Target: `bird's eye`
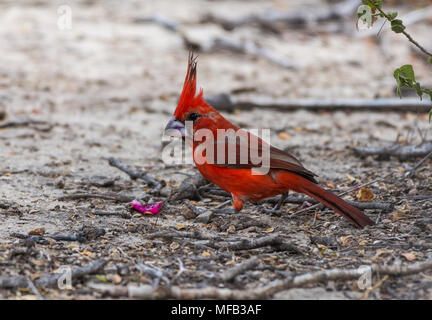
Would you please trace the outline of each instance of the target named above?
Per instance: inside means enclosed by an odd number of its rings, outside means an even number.
[[[193,121],[194,121],[200,117],[201,116],[197,113],[191,113],[190,115],[189,113],[188,120]]]

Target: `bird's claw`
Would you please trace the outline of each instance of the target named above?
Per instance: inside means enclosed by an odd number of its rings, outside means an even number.
[[[259,206],[259,210],[264,213],[275,215],[279,217],[282,216],[282,212],[279,208],[275,207],[274,207],[270,209],[264,206]]]

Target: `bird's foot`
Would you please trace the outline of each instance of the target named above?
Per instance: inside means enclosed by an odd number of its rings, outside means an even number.
[[[268,208],[263,205],[260,205],[259,208],[260,211],[267,214],[271,214],[279,217],[282,216],[282,210],[276,206],[272,208]]]
[[[264,206],[260,206],[260,210],[265,213],[269,213],[277,216],[281,216],[282,215],[282,211],[280,210],[284,202],[288,196],[288,192],[286,192],[282,194],[277,204],[271,209],[269,209]]]

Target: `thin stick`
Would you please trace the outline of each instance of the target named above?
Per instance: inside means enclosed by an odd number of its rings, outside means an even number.
[[[0,125],[0,129],[11,128],[16,127],[20,127],[34,125],[44,125],[49,124],[45,121],[31,120],[25,120],[23,121],[12,121],[1,124]]]
[[[138,171],[132,169],[127,167],[122,163],[118,160],[112,157],[111,156],[108,160],[109,165],[115,167],[129,175],[129,177],[133,180],[137,179],[141,179],[143,180],[151,186],[155,187],[155,191],[153,192],[158,192],[162,189],[163,185],[158,181],[154,178],[147,174],[146,172]]]
[[[130,285],[126,287],[117,287],[110,285],[91,285],[92,288],[101,292],[115,296],[125,296],[144,299],[222,299],[226,300],[231,299],[241,300],[248,299],[263,299],[271,297],[277,293],[289,289],[303,287],[307,285],[316,284],[331,281],[348,281],[359,280],[365,273],[364,268],[357,268],[355,269],[335,269],[312,272],[294,276],[283,280],[277,280],[270,283],[268,285],[256,287],[251,289],[232,289],[215,287],[193,288],[182,288],[178,286],[161,286],[154,288],[149,285],[140,285],[138,286]],[[432,259],[427,261],[415,264],[404,265],[396,264],[391,266],[377,265],[371,265],[369,269],[372,275],[400,277],[420,273],[432,269]]]
[[[421,167],[424,164],[426,160],[428,160],[431,156],[432,158],[432,149],[431,152],[427,155],[415,166],[410,170],[409,170],[407,175],[405,176],[408,178],[409,178],[413,177],[416,172],[420,166]]]
[[[402,100],[398,98],[383,98],[371,100],[367,99],[312,99],[308,98],[302,99],[297,99],[275,98],[264,96],[253,97],[253,99],[224,94],[219,94],[205,98],[212,106],[224,111],[243,110],[249,110],[255,108],[262,110],[276,110],[286,112],[296,110],[307,110],[312,112],[329,111],[327,112],[346,111],[355,111],[364,112],[368,111],[381,112],[426,112],[430,110],[430,102],[425,100],[421,101],[415,98],[407,98]]]
[[[432,57],[432,53],[427,50],[416,41],[414,40],[410,34],[408,34],[405,30],[401,33],[404,34],[411,43],[412,43],[419,49],[424,53],[429,56]],[[391,21],[391,19],[381,8],[377,7],[375,7],[379,12],[385,16],[388,21]]]
[[[59,197],[58,199],[59,201],[72,200],[86,199],[93,198],[98,198],[108,200],[114,200],[120,202],[129,202],[135,199],[136,199],[136,197],[120,195],[116,194],[98,194],[80,193],[76,193],[74,194],[64,195]]]
[[[244,262],[233,267],[227,270],[221,275],[221,279],[224,281],[229,281],[233,280],[236,276],[241,274],[248,270],[255,268],[258,264],[260,260],[256,257],[252,257]]]

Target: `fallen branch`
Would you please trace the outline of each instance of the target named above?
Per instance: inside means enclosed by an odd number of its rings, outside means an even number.
[[[432,249],[432,244],[428,243],[416,243],[410,242],[408,243],[379,243],[368,245],[355,246],[348,248],[343,249],[336,251],[339,253],[346,253],[351,251],[362,250],[369,250],[373,249],[374,250],[384,248],[402,248],[406,250],[409,249],[413,248],[417,249],[424,250]]]
[[[371,156],[379,156],[380,159],[387,159],[391,157],[396,157],[400,160],[406,160],[412,158],[420,157],[424,157],[432,152],[432,142],[427,142],[417,146],[411,145],[394,145],[383,147],[357,147],[353,148],[353,152],[357,155],[362,157]]]
[[[347,281],[358,280],[366,273],[362,267],[355,269],[335,269],[313,272],[291,277],[287,279],[274,281],[267,285],[249,289],[233,289],[213,287],[197,288],[181,288],[177,286],[160,287],[154,288],[148,285],[120,287],[109,285],[92,284],[91,287],[100,292],[114,296],[127,296],[131,298],[150,299],[213,299],[234,300],[261,299],[270,298],[275,294],[281,291],[302,287],[308,285],[331,281]],[[371,265],[370,270],[373,275],[398,277],[412,275],[432,269],[432,259],[428,261],[404,266],[400,265],[387,266],[379,265]]]
[[[216,38],[210,46],[205,48],[200,46],[199,50],[207,52],[213,52],[221,49],[228,50],[235,53],[239,53],[259,58],[264,58],[269,61],[275,64],[288,69],[296,69],[294,63],[288,59],[282,56],[276,54],[272,51],[270,49],[257,46],[254,42],[250,41],[242,42],[238,42],[233,40]],[[199,44],[195,44],[195,46],[199,46]]]
[[[283,238],[278,234],[267,236],[255,239],[243,239],[239,241],[230,242],[218,244],[217,245],[221,247],[226,247],[230,249],[235,251],[240,250],[248,250],[255,249],[267,246],[280,246],[283,242]]]
[[[430,158],[432,157],[432,149],[420,162],[407,172],[406,177],[409,178],[413,177],[418,169]]]
[[[74,193],[76,194],[71,194],[60,196],[57,200],[61,201],[74,200],[87,199],[96,198],[108,200],[112,200],[120,202],[130,202],[135,199],[137,198],[135,197],[116,194],[99,194],[91,193],[93,194],[87,193]]]
[[[150,17],[138,18],[133,21],[136,23],[154,23],[178,35],[182,38],[185,47],[190,50],[213,53],[216,50],[223,49],[228,50],[234,53],[249,55],[255,57],[264,58],[273,63],[286,68],[295,69],[294,64],[286,58],[278,55],[269,49],[257,46],[253,41],[237,41],[230,39],[224,39],[218,38],[206,39],[205,43],[198,42],[190,37],[180,25],[167,19],[160,15],[155,15]]]
[[[84,266],[75,268],[71,270],[71,279],[75,280],[89,274],[93,274],[103,269],[107,262],[105,259],[101,258],[90,263]],[[46,275],[38,279],[35,284],[40,287],[51,287],[57,285],[59,278],[64,275],[61,273]]]
[[[159,192],[164,186],[164,184],[158,181],[154,178],[147,174],[146,172],[138,171],[132,169],[127,167],[118,160],[112,157],[111,156],[108,160],[109,165],[115,167],[129,175],[129,176],[132,180],[141,179],[145,181],[149,186],[152,186],[156,189],[152,190],[152,193],[159,193]]]
[[[164,230],[149,234],[147,236],[148,239],[161,238],[169,239],[176,238],[189,238],[203,240],[213,240],[211,241],[217,240],[217,238],[208,236],[204,236],[201,232],[197,231],[191,232],[183,231],[179,231],[171,229],[167,230]]]
[[[236,19],[232,19],[224,18],[208,14],[201,21],[208,23],[209,21],[220,25],[227,30],[232,30],[235,28],[246,25],[254,24],[259,26],[264,29],[275,31],[278,32],[278,25],[282,25],[286,28],[287,25],[293,28],[305,27],[307,24],[314,23],[320,23],[332,20],[340,20],[352,15],[360,4],[357,0],[346,0],[344,2],[324,7],[316,8],[309,8],[308,10],[294,11],[295,12],[277,10],[267,11],[262,13],[249,15]]]
[[[29,279],[25,276],[17,276],[13,277],[0,277],[0,288],[4,289],[17,288],[24,288],[28,286],[28,281]]]
[[[127,212],[118,212],[100,211],[94,211],[93,213],[94,215],[103,216],[116,216],[121,217],[127,219],[131,219],[131,214]]]
[[[105,260],[101,258],[90,263],[84,266],[75,268],[71,270],[71,275],[73,280],[80,278],[88,274],[92,274],[97,272],[105,266],[106,262]],[[28,278],[24,276],[17,276],[13,277],[0,277],[0,288],[5,289],[11,289],[31,287],[32,283],[30,283]],[[39,287],[52,287],[56,285],[59,279],[64,274],[60,273],[45,275],[38,279],[34,284]]]
[[[198,216],[205,212],[205,210],[202,210],[191,204],[188,200],[184,200],[184,204],[197,216]]]
[[[207,180],[198,173],[197,172],[194,176],[186,178],[177,189],[173,191],[169,198],[171,200],[184,200],[188,199],[191,200],[195,200],[200,199],[200,197],[198,189],[203,186],[209,184]]]
[[[224,281],[229,281],[233,280],[236,276],[241,274],[256,267],[258,265],[259,261],[260,260],[256,257],[252,257],[246,261],[231,268],[227,270],[221,275],[221,279]]]
[[[13,121],[7,122],[0,124],[0,129],[10,128],[23,127],[31,126],[38,130],[43,131],[47,131],[51,130],[52,126],[48,122],[44,121],[32,120],[25,120],[21,121]],[[37,125],[44,125],[49,127],[38,128]]]
[[[85,227],[79,232],[74,234],[58,235],[28,235],[16,233],[12,233],[11,236],[22,239],[30,239],[35,241],[39,243],[45,243],[47,238],[52,239],[56,241],[78,241],[83,243],[88,241],[93,240],[105,234],[105,230],[100,228],[92,227]]]
[[[423,101],[413,98],[402,99],[390,98],[383,98],[370,100],[364,99],[339,99],[335,100],[311,99],[293,99],[262,97],[247,98],[237,97],[225,94],[220,94],[206,97],[207,102],[217,109],[227,111],[242,110],[248,110],[252,108],[257,108],[261,110],[269,109],[281,111],[292,111],[301,109],[311,111],[326,111],[330,112],[341,111],[363,111],[386,112],[390,111],[403,112],[428,112],[430,109],[430,101],[425,100]]]

